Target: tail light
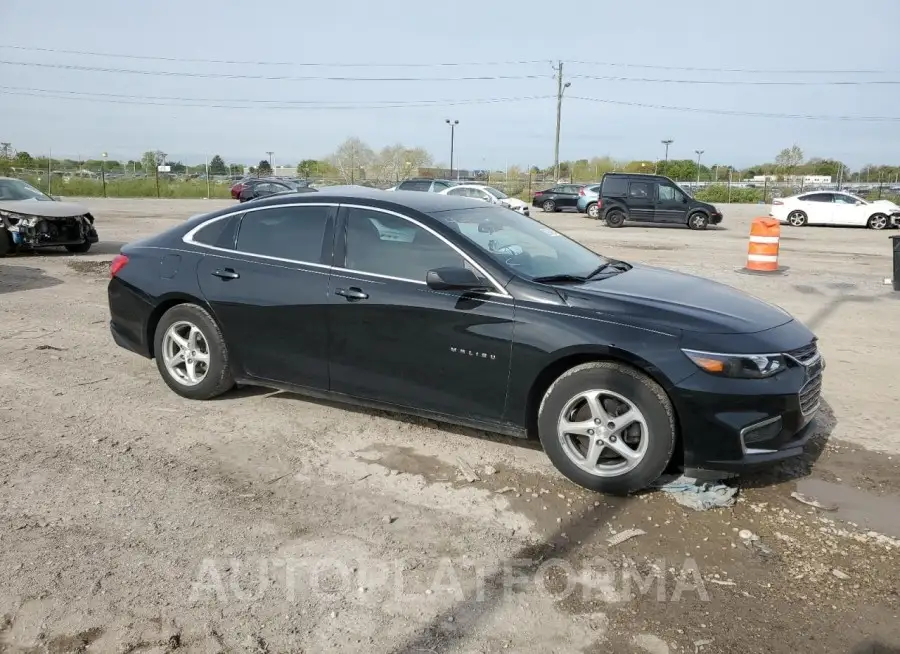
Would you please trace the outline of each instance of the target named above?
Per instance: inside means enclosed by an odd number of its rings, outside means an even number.
[[[127,256],[123,254],[118,254],[113,259],[110,264],[110,278],[114,278],[127,264],[129,260]]]
[[[775,198],[772,202],[772,205],[782,205],[784,204],[783,201],[776,199]]]
[[[543,191],[536,191],[534,195],[537,196],[541,196],[543,193]]]
[[[598,199],[596,203],[597,208],[600,209],[602,208],[602,200],[600,199]]]
[[[582,188],[579,189],[579,196],[583,196],[585,195],[585,191],[583,186]]]

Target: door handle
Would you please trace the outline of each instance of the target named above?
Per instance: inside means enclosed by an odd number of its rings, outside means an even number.
[[[335,294],[342,296],[350,300],[357,300],[368,299],[369,295],[357,287],[351,287],[346,289],[342,288],[335,289]]]
[[[226,268],[223,270],[214,270],[211,274],[220,278],[224,280],[237,279],[241,276],[231,268]]]

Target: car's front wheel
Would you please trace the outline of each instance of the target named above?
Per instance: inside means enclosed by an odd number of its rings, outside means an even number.
[[[887,228],[890,223],[888,217],[884,214],[875,214],[869,218],[867,225],[870,229],[877,230],[882,230]]]
[[[546,392],[538,412],[538,431],[543,448],[557,469],[576,484],[591,490],[614,494],[627,494],[647,487],[663,473],[672,458],[676,442],[675,416],[671,402],[662,388],[646,375],[628,366],[614,362],[602,361],[578,365],[559,377]]]
[[[178,394],[189,399],[206,400],[211,399],[231,389],[235,385],[230,368],[228,349],[218,325],[210,314],[203,308],[194,304],[178,304],[166,311],[157,325],[154,341],[154,353],[159,371],[167,385]]]
[[[597,203],[591,203],[587,208],[586,212],[589,218],[594,219],[600,219],[600,209]]]

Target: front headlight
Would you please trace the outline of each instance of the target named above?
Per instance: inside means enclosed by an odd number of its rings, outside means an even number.
[[[26,218],[26,215],[10,211],[4,210],[0,210],[0,215],[9,220],[11,224],[15,224],[19,221]]]
[[[782,354],[722,354],[683,349],[684,354],[701,369],[710,374],[724,377],[750,379],[769,378],[786,368],[787,364]]]

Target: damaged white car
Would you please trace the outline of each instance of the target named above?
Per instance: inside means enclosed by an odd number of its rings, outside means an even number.
[[[94,224],[94,219],[87,208],[82,205],[57,201],[22,180],[0,177],[0,257],[20,249],[27,250],[49,247],[65,247],[69,252],[84,253],[99,240]]]

